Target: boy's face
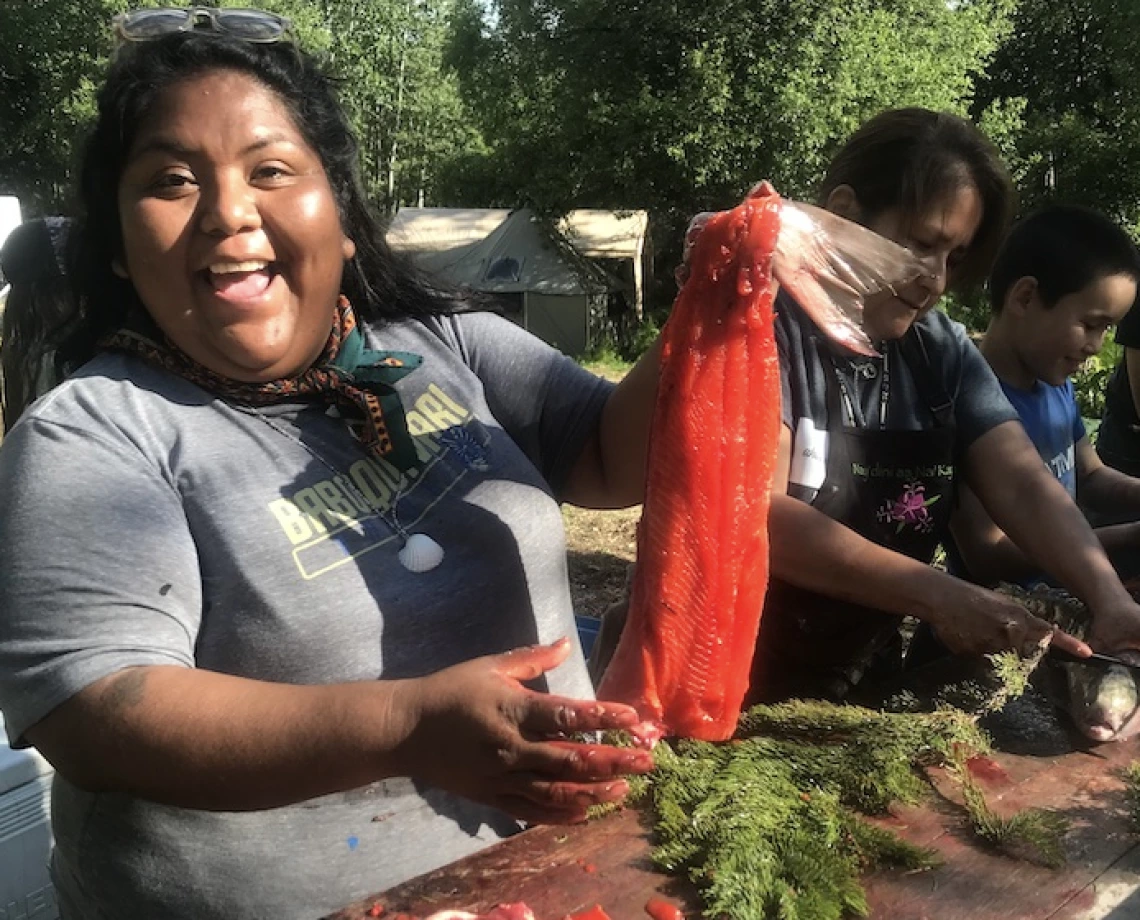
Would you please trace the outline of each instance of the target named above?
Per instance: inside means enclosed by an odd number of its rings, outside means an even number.
[[[1019,356],[1024,365],[1039,379],[1057,387],[1078,370],[1085,361],[1099,351],[1108,328],[1121,320],[1132,306],[1137,294],[1137,282],[1129,275],[1107,275],[1096,279],[1082,289],[1060,298],[1051,308],[1044,304],[1035,288],[1021,311],[1022,317],[1018,346]]]

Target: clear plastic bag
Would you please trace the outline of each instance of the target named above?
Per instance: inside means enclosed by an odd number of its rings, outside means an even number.
[[[782,198],[781,224],[772,267],[777,280],[830,338],[856,353],[875,354],[874,348],[862,325],[863,306],[867,296],[884,291],[894,292],[919,278],[933,273],[912,251],[866,228],[821,208]],[[693,218],[685,234],[683,262],[675,274],[679,285],[687,278],[689,252],[713,213],[704,211]],[[776,192],[766,181],[755,187],[748,197],[765,197]],[[925,303],[915,305],[919,310]]]

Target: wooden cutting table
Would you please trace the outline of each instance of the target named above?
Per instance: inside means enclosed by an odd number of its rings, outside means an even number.
[[[1065,838],[1066,866],[1053,870],[985,850],[963,825],[962,812],[953,803],[952,785],[936,777],[936,784],[947,796],[934,795],[920,807],[901,807],[882,822],[910,841],[936,849],[945,863],[940,868],[918,873],[880,872],[866,879],[872,917],[888,920],[1140,920],[1140,837],[1130,830],[1120,770],[1140,755],[1140,739],[1047,757],[1017,756],[1003,753],[979,762],[975,774],[994,810],[1004,815],[1031,806],[1052,808],[1068,816],[1073,824]],[[568,913],[599,903],[614,920],[649,920],[644,908],[650,896],[661,893],[682,907],[690,920],[700,916],[697,895],[687,883],[658,873],[649,862],[649,836],[637,811],[626,810],[583,826],[535,828],[466,859],[345,908],[328,920],[358,920],[379,904],[385,916],[404,911],[421,917],[446,907],[481,911],[501,902],[525,901],[540,920],[560,920]]]

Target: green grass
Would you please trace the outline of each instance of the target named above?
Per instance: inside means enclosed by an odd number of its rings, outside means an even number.
[[[599,376],[615,381],[622,379],[632,366],[632,362],[623,359],[612,347],[605,346],[594,349],[578,361],[584,368]]]

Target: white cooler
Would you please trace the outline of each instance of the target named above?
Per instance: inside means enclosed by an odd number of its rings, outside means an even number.
[[[55,920],[58,916],[55,894],[49,878],[48,863],[51,845],[49,814],[51,767],[38,753],[31,749],[16,751],[11,749],[0,717],[0,920]]]

